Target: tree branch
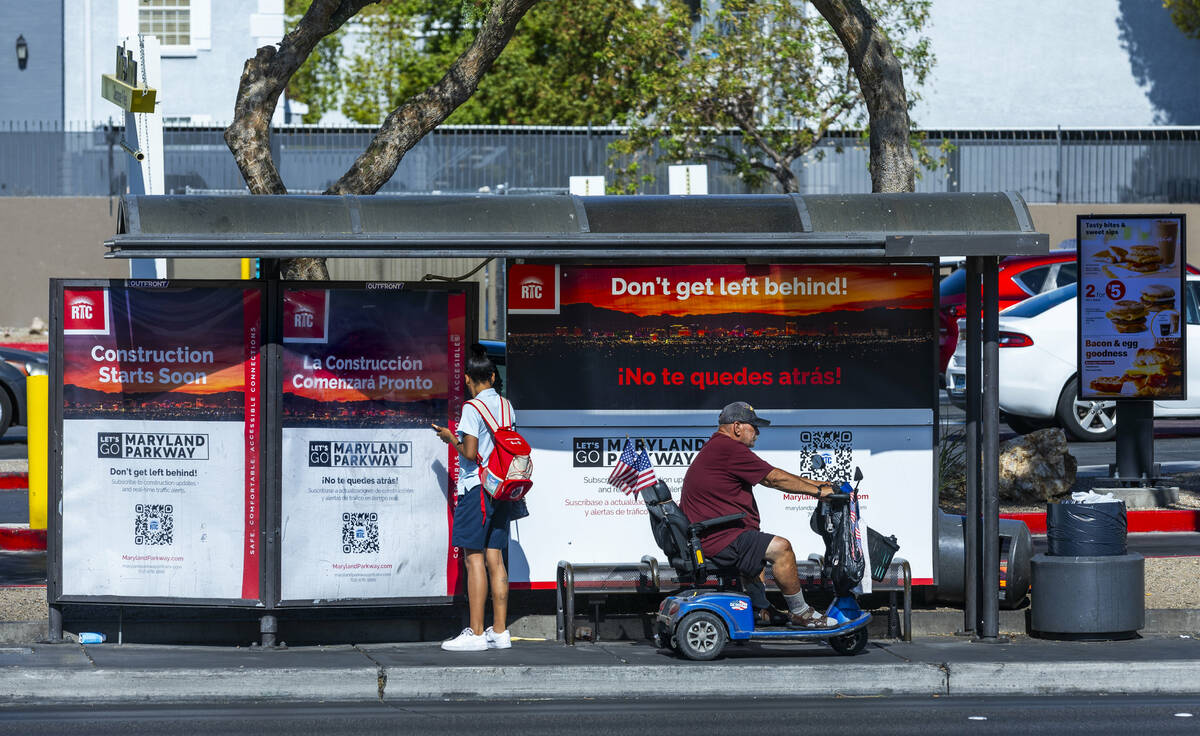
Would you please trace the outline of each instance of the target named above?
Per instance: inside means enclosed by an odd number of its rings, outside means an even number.
[[[326,194],[374,194],[391,178],[405,154],[428,133],[439,125],[474,93],[480,81],[506,46],[518,22],[538,0],[495,0],[473,43],[455,62],[441,80],[408,100],[389,115],[368,147],[347,172],[327,190]]]
[[[910,123],[901,65],[892,52],[890,44],[873,17],[858,0],[812,0],[813,4],[834,30],[844,46],[858,80],[869,114],[872,187],[874,192],[912,192],[915,187],[915,166],[909,144]]]
[[[246,61],[240,81],[232,121],[223,134],[251,194],[286,194],[286,188],[271,157],[270,138],[270,124],[280,96],[295,73],[309,56],[319,41],[335,31],[364,7],[379,0],[315,0],[293,30],[284,37],[278,45],[259,48],[254,57]]]

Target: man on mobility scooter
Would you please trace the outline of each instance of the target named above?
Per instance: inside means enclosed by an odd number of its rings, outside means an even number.
[[[718,429],[699,452],[687,471],[682,486],[680,506],[688,519],[701,520],[742,513],[742,518],[699,532],[702,554],[716,567],[737,569],[741,576],[742,586],[751,599],[756,625],[786,625],[801,629],[825,629],[837,626],[839,622],[827,618],[807,603],[802,592],[794,551],[788,539],[760,531],[760,517],[752,487],[758,484],[787,493],[801,493],[821,499],[835,494],[834,484],[811,480],[774,467],[752,452],[761,428],[769,426],[771,422],[758,416],[748,403],[739,401],[725,406],[718,419]],[[767,561],[771,563],[774,578],[788,606],[787,613],[773,609],[767,599],[762,573]]]

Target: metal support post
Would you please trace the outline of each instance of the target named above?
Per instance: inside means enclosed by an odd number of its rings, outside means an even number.
[[[978,582],[977,553],[979,538],[979,437],[981,405],[980,376],[980,317],[981,307],[980,284],[981,257],[969,257],[966,264],[967,274],[965,291],[966,361],[965,386],[966,396],[965,445],[966,505],[964,521],[964,633],[970,634],[976,632],[977,612],[977,598],[976,593]]]
[[[984,258],[983,280],[983,335],[982,372],[983,376],[982,417],[982,502],[980,531],[982,552],[979,573],[980,588],[978,597],[979,615],[977,633],[978,638],[993,641],[998,638],[999,618],[999,575],[998,420],[999,413],[998,398],[998,259],[994,257]]]
[[[274,647],[276,644],[276,637],[278,624],[277,617],[272,614],[263,614],[260,619],[261,646],[266,647]]]
[[[60,605],[50,604],[49,610],[48,637],[49,641],[57,643],[63,641],[63,613]]]
[[[1153,401],[1118,401],[1116,409],[1116,476],[1123,479],[1143,479],[1143,485],[1150,485],[1149,478],[1154,477],[1153,436]]]

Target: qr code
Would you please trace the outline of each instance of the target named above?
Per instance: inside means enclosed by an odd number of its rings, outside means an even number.
[[[135,504],[134,534],[134,544],[152,546],[169,545],[173,544],[173,506],[169,504]]]
[[[803,460],[802,473],[818,480],[842,482],[851,482],[853,470],[853,432],[845,430],[833,430],[829,431],[802,431],[800,437],[800,450]],[[810,458],[815,454],[820,455],[825,460],[825,468],[820,471],[813,471]]]
[[[380,549],[379,544],[378,514],[374,512],[361,512],[359,513],[342,513],[342,543],[343,553],[351,554],[364,553],[378,553]]]

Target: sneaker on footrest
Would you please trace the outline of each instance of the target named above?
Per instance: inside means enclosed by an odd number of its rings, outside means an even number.
[[[813,630],[820,629],[835,628],[838,624],[835,620],[828,618],[814,608],[810,607],[802,614],[789,614],[789,626],[796,628]]]

